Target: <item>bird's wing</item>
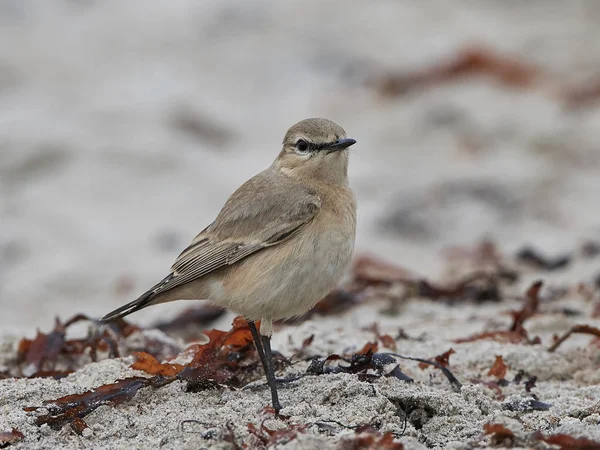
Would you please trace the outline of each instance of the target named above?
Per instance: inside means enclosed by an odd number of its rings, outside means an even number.
[[[105,322],[125,316],[153,304],[157,295],[199,278],[219,268],[233,264],[253,253],[265,248],[279,244],[292,236],[315,217],[320,209],[320,200],[316,192],[280,173],[268,169],[254,177],[239,188],[229,199],[213,223],[199,234],[192,242],[178,257],[172,267],[169,275],[135,300],[104,316],[100,321]]]
[[[266,172],[258,175],[240,187],[229,199],[213,223],[199,234],[192,242],[177,258],[171,269],[172,273],[154,291],[155,295],[199,278],[221,267],[233,264],[249,255],[267,247],[276,245],[291,237],[315,217],[320,208],[320,199],[316,193],[283,175],[276,176],[272,173]]]

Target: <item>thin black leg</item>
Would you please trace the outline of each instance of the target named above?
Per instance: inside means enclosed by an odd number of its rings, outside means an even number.
[[[278,397],[275,374],[274,373],[274,368],[271,348],[270,344],[271,336],[262,336],[262,340],[264,351],[266,363],[266,371],[267,381],[271,391],[272,401],[273,407],[275,411],[277,415],[281,409],[281,406]]]
[[[273,363],[270,342],[270,337],[260,335],[254,321],[247,320],[250,329],[266,375],[268,385],[271,391],[272,403],[276,413],[279,413],[281,406],[279,402]]]
[[[261,362],[266,373],[267,369],[264,350],[262,345],[262,341],[258,330],[256,326],[254,321],[248,320],[247,322],[251,331],[256,348],[258,352]]]

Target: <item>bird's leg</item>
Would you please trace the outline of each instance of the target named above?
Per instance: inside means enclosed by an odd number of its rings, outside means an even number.
[[[247,320],[254,339],[256,347],[260,357],[266,376],[269,387],[271,391],[273,409],[274,408],[277,415],[281,408],[280,402],[279,402],[273,363],[272,354],[270,343],[271,336],[261,336],[258,331],[254,322],[254,321]]]
[[[262,343],[261,337],[256,327],[255,322],[251,320],[247,320],[250,329],[253,337],[254,343],[260,358],[260,359],[266,374],[267,368],[265,361],[265,355]]]
[[[271,339],[271,336],[262,335],[262,341],[264,350],[265,360],[265,370],[268,384],[270,388],[271,392],[273,408],[275,409],[276,414],[278,414],[281,408],[280,402],[279,402],[275,376],[274,372],[274,368],[271,347],[270,343]]]

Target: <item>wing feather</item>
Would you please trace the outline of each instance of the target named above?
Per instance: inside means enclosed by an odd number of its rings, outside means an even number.
[[[171,268],[172,277],[153,290],[155,295],[185,284],[222,267],[231,265],[252,254],[263,249],[280,243],[290,238],[314,218],[320,209],[320,200],[316,193],[295,183],[286,190],[293,195],[264,196],[273,192],[272,183],[277,181],[280,185],[290,183],[288,179],[271,180],[258,176],[248,182],[232,195],[215,221],[198,235],[192,242],[178,257]],[[250,199],[248,193],[252,195]]]
[[[170,274],[137,299],[105,316],[102,320],[106,321],[129,314],[152,304],[159,294],[190,282],[223,267],[231,265],[256,252],[283,242],[296,234],[317,215],[320,209],[320,199],[315,191],[284,175],[279,171],[268,169],[241,186],[228,200],[214,222],[194,238],[191,243],[178,257],[172,266]]]

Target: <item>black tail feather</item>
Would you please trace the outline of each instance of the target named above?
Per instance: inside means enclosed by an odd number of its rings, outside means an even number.
[[[170,274],[159,283],[135,300],[109,313],[99,320],[101,322],[106,323],[115,319],[124,317],[132,313],[140,310],[148,306],[152,305],[157,294],[161,292],[160,287],[173,278],[173,274]]]

